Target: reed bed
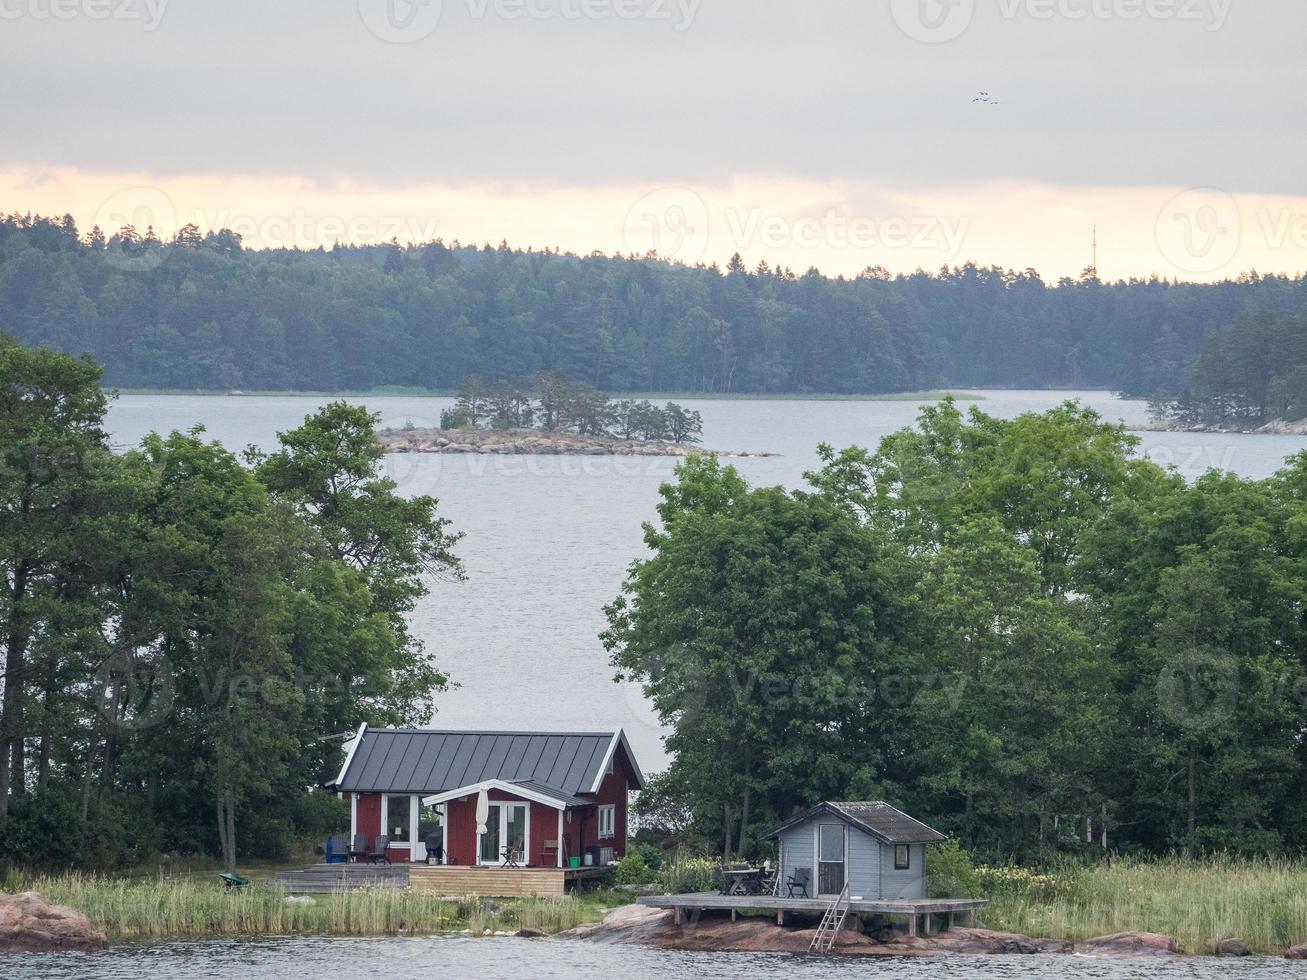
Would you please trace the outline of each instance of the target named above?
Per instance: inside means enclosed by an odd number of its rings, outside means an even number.
[[[236,891],[225,891],[221,885],[200,879],[144,878],[120,879],[90,875],[30,876],[12,873],[3,883],[3,891],[38,891],[54,902],[80,911],[114,940],[275,935],[336,935],[340,936],[425,935],[471,930],[475,935],[531,929],[546,933],[563,931],[599,917],[603,907],[595,898],[521,899],[492,902],[474,898],[453,900],[432,895],[380,888],[311,897],[311,903],[291,900],[282,888],[258,881]]]
[[[1307,942],[1307,863],[1282,859],[1244,859],[1216,856],[1198,859],[1117,860],[1111,864],[1080,868],[1068,867],[1041,873],[1015,868],[979,869],[990,903],[982,916],[987,927],[1039,937],[1076,941],[1124,931],[1156,932],[1174,937],[1186,953],[1211,955],[1221,938],[1240,937],[1257,952],[1268,955],[1282,954],[1291,945]]]

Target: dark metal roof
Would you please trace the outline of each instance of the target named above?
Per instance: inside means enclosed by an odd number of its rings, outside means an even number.
[[[558,789],[532,781],[524,780],[515,780],[510,785],[519,786],[524,790],[548,797],[569,807],[580,807],[593,805],[595,801],[588,799],[583,799]]]
[[[569,796],[592,791],[615,741],[622,733],[550,733],[468,732],[364,728],[334,788],[343,792],[440,793],[494,779],[536,783],[552,792]]]
[[[784,831],[823,813],[837,817],[888,844],[919,843],[938,843],[947,840],[946,836],[883,801],[866,802],[824,802],[787,820],[772,830],[766,837],[775,837]]]

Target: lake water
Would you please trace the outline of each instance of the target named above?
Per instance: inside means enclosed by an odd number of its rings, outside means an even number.
[[[629,564],[643,554],[641,523],[653,517],[659,484],[673,476],[674,459],[662,458],[433,456],[394,456],[386,465],[405,493],[439,496],[442,510],[467,537],[458,547],[470,577],[464,584],[439,582],[414,614],[414,627],[430,654],[459,686],[440,698],[434,724],[454,728],[592,730],[624,726],[645,771],[663,768],[661,733],[637,686],[615,685],[598,635],[605,625],[602,607],[617,595]],[[704,415],[704,444],[717,449],[777,452],[780,456],[732,461],[754,485],[802,486],[804,471],[815,467],[817,444],[875,446],[882,437],[913,422],[920,406],[914,401],[682,400]],[[290,397],[132,396],[122,396],[110,410],[108,425],[116,445],[134,445],[146,432],[204,425],[209,435],[232,449],[275,447],[276,431],[293,428],[324,399]],[[1307,450],[1306,437],[1151,433],[1142,438],[1146,454],[1193,477],[1213,466],[1255,478],[1270,475],[1291,455]],[[1147,419],[1144,402],[1118,400],[1103,392],[989,391],[978,404],[985,412],[1006,417],[1047,408],[1076,397],[1110,417],[1135,424]],[[391,425],[435,425],[450,399],[388,397],[360,399]]]
[[[734,980],[739,977],[781,977],[802,980],[873,980],[1058,980],[1137,980],[1142,977],[1172,980],[1251,980],[1307,976],[1307,965],[1274,959],[1236,960],[1197,959],[1176,961],[1116,960],[1064,956],[950,957],[909,960],[859,960],[736,953],[697,953],[586,944],[565,940],[439,938],[435,939],[301,939],[172,943],[141,947],[123,946],[95,956],[64,954],[9,958],[3,962],[3,975],[14,980],[82,980],[141,980],[146,977],[173,976],[243,980],[290,977],[384,977],[388,980],[484,977],[541,980],[636,980]]]

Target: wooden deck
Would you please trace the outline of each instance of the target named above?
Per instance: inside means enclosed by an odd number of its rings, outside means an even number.
[[[390,888],[452,897],[473,896],[510,898],[535,896],[558,897],[582,881],[602,876],[607,869],[599,868],[562,869],[548,868],[513,869],[478,867],[431,866],[407,863],[386,865],[352,864],[314,865],[301,870],[278,872],[272,881],[293,894],[327,894],[369,888]]]
[[[779,924],[784,924],[786,912],[820,917],[830,905],[832,898],[790,898],[771,896],[731,896],[709,892],[678,895],[639,897],[636,903],[649,907],[675,910],[678,923],[683,925],[693,914],[708,911],[730,911],[733,918],[741,911],[774,913]],[[861,900],[854,899],[849,902],[850,914],[857,916],[881,915],[907,918],[909,935],[916,935],[919,927],[928,935],[931,929],[933,916],[947,916],[945,928],[951,927],[961,914],[971,921],[976,911],[989,904],[984,899]]]
[[[408,890],[410,866],[406,864],[385,865],[353,864],[316,864],[301,870],[278,872],[271,881],[289,892],[300,894],[326,894],[351,891],[366,888],[389,888],[399,890]]]
[[[567,869],[543,868],[519,868],[521,869],[414,865],[410,871],[410,891],[450,896],[474,895],[488,897],[562,897],[569,887],[588,879],[602,876],[607,869],[595,868]]]

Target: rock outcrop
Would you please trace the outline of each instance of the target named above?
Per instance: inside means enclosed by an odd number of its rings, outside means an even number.
[[[1175,940],[1163,934],[1134,932],[1125,932],[1096,938],[1075,945],[1075,951],[1084,955],[1101,956],[1144,957],[1168,957],[1181,955]]]
[[[606,436],[583,436],[568,432],[549,432],[529,429],[513,430],[466,429],[452,430],[415,428],[411,429],[386,429],[377,434],[385,452],[397,454],[432,454],[650,456],[683,457],[697,453],[727,457],[772,456],[776,454],[709,450],[681,443],[661,441],[627,440]]]
[[[1307,960],[1307,944],[1302,944],[1291,947],[1285,954],[1286,959],[1302,961]]]
[[[1246,957],[1252,955],[1252,950],[1246,942],[1238,938],[1226,938],[1217,943],[1215,951],[1218,957]]]
[[[733,921],[721,913],[705,915],[683,928],[676,927],[672,911],[633,905],[614,911],[602,923],[583,927],[563,935],[609,944],[634,944],[673,949],[704,951],[749,951],[807,953],[816,931],[811,928],[782,928],[769,918],[751,917]],[[890,930],[882,933],[883,942],[849,927],[840,934],[833,952],[848,956],[918,957],[942,954],[985,955],[1047,955],[1076,953],[1097,956],[1163,957],[1180,955],[1171,937],[1144,933],[1123,933],[1078,944],[1055,940],[1040,940],[1016,934],[973,928],[957,928],[930,936],[910,937]]]
[[[94,928],[86,916],[72,909],[52,904],[36,891],[17,894],[0,894],[0,953],[37,953],[67,951],[89,952],[103,949],[107,944],[106,936]]]

